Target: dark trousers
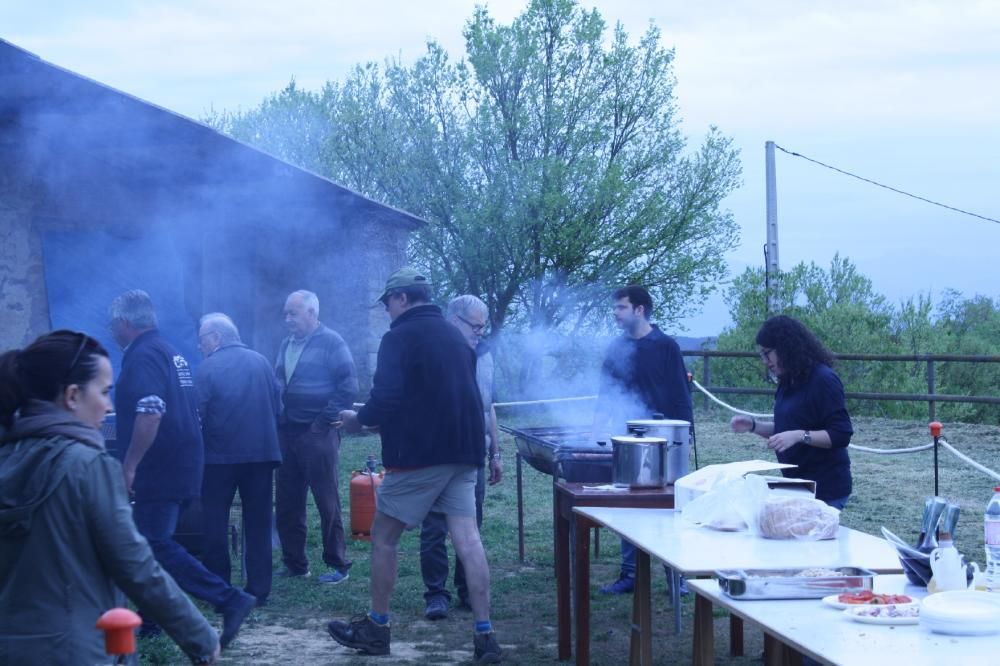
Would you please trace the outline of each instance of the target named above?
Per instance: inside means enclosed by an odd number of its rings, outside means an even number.
[[[313,425],[296,428],[282,427],[279,434],[283,461],[277,472],[276,503],[276,521],[285,565],[293,574],[307,571],[309,565],[305,550],[307,531],[306,508],[307,490],[311,490],[320,515],[324,562],[328,567],[341,571],[347,571],[353,563],[346,559],[346,543],[339,496],[338,469],[340,438],[337,429]]]
[[[449,560],[446,540],[448,532],[446,516],[440,513],[429,513],[421,525],[420,550],[421,572],[426,589],[424,596],[427,601],[438,596],[450,602],[451,596],[447,584],[449,569]],[[481,527],[483,519],[483,506],[485,495],[485,469],[479,467],[475,492],[477,525]],[[456,555],[455,562],[454,584],[459,598],[462,602],[468,602],[468,594],[463,565]]]
[[[272,584],[271,533],[272,515],[272,485],[274,463],[209,464],[205,466],[202,494],[203,530],[203,562],[208,569],[227,582],[231,582],[231,565],[229,553],[229,520],[232,503],[237,489],[241,498],[245,555],[246,591],[256,597],[261,604],[268,598]]]
[[[208,569],[172,538],[176,528],[178,519],[185,502],[178,500],[160,501],[137,501],[133,507],[133,518],[137,529],[147,540],[157,561],[175,580],[184,591],[198,599],[210,604],[220,613],[231,603],[238,599],[240,592]]]

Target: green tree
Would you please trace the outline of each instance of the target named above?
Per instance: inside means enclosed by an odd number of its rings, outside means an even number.
[[[687,154],[676,111],[672,50],[661,47],[659,30],[651,26],[635,45],[619,24],[609,35],[602,17],[570,0],[535,0],[509,25],[499,25],[484,8],[477,9],[465,28],[466,60],[455,62],[433,41],[424,56],[408,67],[396,61],[358,66],[342,84],[329,83],[321,93],[307,93],[292,86],[249,113],[218,117],[216,126],[339,181],[367,195],[422,216],[429,224],[414,236],[413,257],[430,272],[446,294],[469,292],[481,295],[488,304],[494,332],[513,322],[520,328],[560,328],[572,332],[605,315],[608,289],[630,283],[648,284],[661,306],[659,321],[670,324],[699,305],[725,274],[724,253],[738,242],[736,225],[720,201],[738,185],[741,165],[729,139],[712,127],[696,151]]]

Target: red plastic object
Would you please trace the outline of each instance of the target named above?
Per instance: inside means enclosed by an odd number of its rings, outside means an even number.
[[[932,437],[936,438],[940,437],[943,425],[939,422],[935,421],[929,424],[930,434],[931,432]]]
[[[136,651],[135,636],[135,630],[142,622],[140,617],[134,612],[125,608],[115,608],[103,613],[95,626],[105,632],[106,653],[110,655],[124,655],[131,654]]]

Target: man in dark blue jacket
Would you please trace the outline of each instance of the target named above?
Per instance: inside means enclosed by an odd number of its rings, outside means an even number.
[[[279,437],[283,462],[277,473],[276,521],[283,552],[284,569],[279,576],[309,576],[308,562],[305,549],[307,533],[306,510],[307,490],[311,489],[320,516],[324,562],[330,569],[318,577],[321,583],[338,584],[347,580],[352,562],[346,557],[346,541],[341,512],[338,478],[340,434],[333,424],[339,420],[339,411],[352,408],[358,389],[356,371],[351,353],[342,337],[319,322],[319,301],[315,293],[300,289],[287,297],[284,311],[285,322],[290,334],[283,341],[279,350],[275,370],[282,393],[283,409],[279,418]]]
[[[126,487],[135,497],[133,516],[137,529],[148,541],[159,563],[187,593],[212,605],[224,618],[221,645],[226,647],[256,603],[254,597],[230,585],[207,569],[172,538],[182,509],[200,494],[204,461],[204,452],[197,408],[198,400],[189,363],[177,350],[159,335],[155,311],[147,292],[133,289],[116,298],[110,308],[112,335],[124,351],[122,369],[115,387],[115,400],[118,441],[125,443],[123,467]]]
[[[202,490],[202,503],[204,530],[203,561],[207,568],[229,582],[231,573],[228,543],[229,514],[236,491],[240,493],[244,533],[247,591],[256,597],[258,606],[264,605],[271,589],[272,579],[271,539],[273,470],[281,461],[276,425],[280,397],[278,385],[268,360],[242,343],[236,324],[224,313],[211,313],[202,317],[198,334],[200,349],[205,357],[196,374],[205,450],[205,466]]]
[[[456,328],[445,320],[440,309],[431,303],[430,280],[412,268],[404,268],[391,275],[380,299],[392,319],[389,331],[382,337],[370,398],[358,413],[348,409],[339,414],[345,429],[354,433],[364,426],[379,427],[386,475],[377,495],[377,512],[372,532],[371,587],[372,605],[368,615],[350,622],[333,621],[328,624],[329,634],[341,644],[368,654],[388,654],[390,649],[389,604],[396,577],[399,541],[404,530],[418,526],[430,512],[444,513],[456,553],[463,563],[474,619],[474,659],[481,664],[498,662],[502,654],[490,621],[488,565],[477,527],[475,491],[478,469],[484,465],[484,411],[476,379],[476,354]]]
[[[652,418],[654,413],[663,414],[664,418],[686,421],[693,424],[693,411],[686,370],[678,343],[649,321],[653,307],[652,299],[645,287],[629,286],[614,292],[613,315],[623,334],[612,341],[607,350],[601,372],[601,381],[595,414],[594,429],[600,439],[607,439],[606,435],[624,432],[628,420]],[[601,588],[605,594],[625,594],[634,591],[636,548],[629,542],[621,540],[622,561],[619,579]]]

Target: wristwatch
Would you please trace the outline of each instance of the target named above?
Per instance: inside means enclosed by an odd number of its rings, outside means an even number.
[[[487,458],[491,461],[497,460],[497,461],[501,460],[501,454],[499,450],[494,453],[490,453]]]
[[[803,437],[801,442],[807,445],[811,445],[812,440],[810,432],[811,431],[805,430],[804,431]]]

